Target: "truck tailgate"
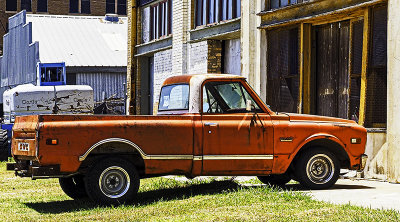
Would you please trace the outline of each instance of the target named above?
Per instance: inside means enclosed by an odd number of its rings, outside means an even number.
[[[22,116],[17,118],[13,127],[13,137],[11,147],[12,145],[12,152],[13,156],[17,156],[21,159],[33,159],[33,157],[36,157],[37,149],[37,138],[36,134],[38,130],[39,122],[39,115],[33,116]]]

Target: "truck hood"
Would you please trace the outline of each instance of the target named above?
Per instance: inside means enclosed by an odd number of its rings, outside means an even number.
[[[330,122],[334,123],[351,124],[356,124],[356,122],[352,120],[349,120],[340,118],[323,116],[313,115],[302,114],[292,113],[283,113],[288,116],[290,121],[303,121],[322,122]]]

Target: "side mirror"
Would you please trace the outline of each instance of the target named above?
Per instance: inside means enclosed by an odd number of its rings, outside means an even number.
[[[246,103],[246,111],[251,112],[252,110],[252,101],[251,100],[247,100]]]

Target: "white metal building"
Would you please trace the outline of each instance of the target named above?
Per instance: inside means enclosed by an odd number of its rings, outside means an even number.
[[[29,14],[26,17],[26,23],[32,23],[32,42],[39,42],[39,54],[40,62],[47,63],[65,62],[67,73],[67,84],[90,85],[94,90],[94,98],[95,102],[100,102],[108,98],[118,99],[122,102],[125,96],[126,71],[127,61],[127,17],[122,17],[118,18],[118,22],[108,22],[105,17],[91,16],[69,16]]]

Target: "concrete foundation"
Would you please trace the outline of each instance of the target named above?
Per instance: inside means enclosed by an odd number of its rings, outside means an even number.
[[[386,180],[387,178],[385,174],[387,171],[387,152],[386,133],[387,132],[383,131],[370,130],[367,136],[367,141],[366,148],[365,152],[368,156],[366,167],[364,171],[364,178],[375,179]]]
[[[400,1],[396,0],[389,0],[388,3],[388,70],[387,82],[388,84],[387,95],[387,147],[387,158],[388,170],[387,174],[389,182],[393,182],[400,183],[400,116],[400,44],[400,18],[398,15],[400,8]]]

